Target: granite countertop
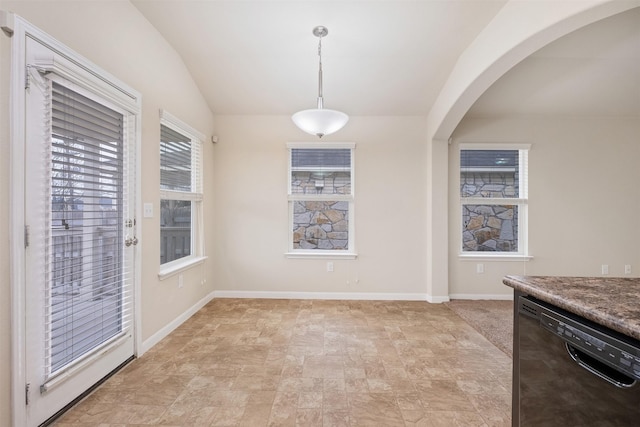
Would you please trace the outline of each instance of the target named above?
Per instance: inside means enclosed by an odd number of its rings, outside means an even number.
[[[503,278],[504,284],[524,293],[583,317],[628,336],[640,340],[640,278],[567,277],[557,276],[514,276],[510,275]]]

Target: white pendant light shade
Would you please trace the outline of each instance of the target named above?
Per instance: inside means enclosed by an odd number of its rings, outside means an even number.
[[[347,114],[339,111],[327,109],[310,109],[297,112],[291,117],[296,126],[305,132],[320,137],[331,134],[341,129],[348,122],[349,118]]]
[[[319,60],[318,87],[318,93],[317,108],[313,109],[303,110],[293,114],[292,119],[296,126],[305,132],[322,138],[323,136],[331,134],[339,130],[346,125],[349,119],[348,115],[342,112],[323,108],[323,86],[322,63],[322,38],[328,34],[328,28],[321,26],[313,28],[313,34],[319,38],[318,50]]]

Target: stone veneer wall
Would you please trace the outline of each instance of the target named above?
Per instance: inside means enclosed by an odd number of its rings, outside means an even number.
[[[303,201],[299,200],[294,202],[293,225],[293,249],[348,250],[348,217],[349,203],[345,201],[329,201],[325,200]],[[334,194],[339,195],[351,195],[351,177],[350,172],[324,172],[292,171],[291,194],[324,195]]]
[[[481,251],[514,252],[518,251],[518,205],[477,205],[463,204],[462,210],[463,232],[462,240],[463,244],[462,251]],[[518,179],[517,172],[462,172],[461,177],[461,194],[463,198],[470,197],[485,198],[489,197],[502,198],[518,198]]]
[[[323,174],[311,172],[292,171],[291,194],[334,194],[347,195],[351,194],[351,179],[350,172],[332,172]]]
[[[349,203],[345,201],[294,201],[293,234],[293,249],[348,250],[348,211]]]

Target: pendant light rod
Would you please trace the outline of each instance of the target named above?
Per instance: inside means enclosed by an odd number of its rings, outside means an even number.
[[[318,46],[319,66],[318,81],[319,79],[318,90],[318,95],[317,108],[322,110],[323,106],[323,83],[322,60],[322,37],[328,35],[328,29],[322,26],[314,27],[313,34],[319,38]]]

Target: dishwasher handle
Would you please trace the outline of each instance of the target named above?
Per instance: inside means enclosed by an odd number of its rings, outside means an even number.
[[[634,387],[638,381],[611,367],[582,351],[570,344],[565,342],[566,349],[570,357],[581,367],[611,384],[622,389],[628,389]]]

